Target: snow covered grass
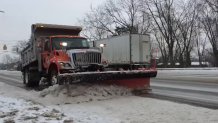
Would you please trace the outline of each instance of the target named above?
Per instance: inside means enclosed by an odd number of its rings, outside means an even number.
[[[36,104],[30,101],[26,101],[22,99],[11,98],[2,96],[0,96],[0,123],[23,123],[43,122],[52,123],[56,123],[63,122],[66,117],[64,114],[57,110],[53,108],[44,107],[44,106]]]
[[[56,108],[66,113],[66,115],[71,115],[76,123],[217,123],[218,121],[218,116],[217,118],[218,110],[211,110],[203,108],[190,106],[188,105],[175,103],[171,102],[148,98],[144,98],[133,96],[129,96],[127,97],[123,97],[102,101],[95,101],[87,103],[78,104],[64,105],[56,106]]]

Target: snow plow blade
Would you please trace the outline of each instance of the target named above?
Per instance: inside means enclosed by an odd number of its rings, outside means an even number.
[[[60,84],[72,84],[80,82],[96,83],[105,84],[110,84],[128,87],[131,88],[138,88],[150,86],[150,78],[152,77],[156,77],[157,73],[157,71],[155,70],[134,70],[130,71],[113,71],[95,72],[89,72],[73,73],[59,74],[57,77],[59,85]]]

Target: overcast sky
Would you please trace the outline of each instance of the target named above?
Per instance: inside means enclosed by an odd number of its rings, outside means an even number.
[[[81,19],[85,14],[85,13],[89,12],[91,6],[95,7],[103,3],[106,0],[0,0],[0,10],[2,10],[6,12],[4,13],[0,13],[0,46],[4,43],[9,44],[14,44],[15,41],[20,40],[25,40],[29,39],[30,35],[30,30],[31,24],[36,23],[42,23],[72,25],[78,25],[78,19]]]

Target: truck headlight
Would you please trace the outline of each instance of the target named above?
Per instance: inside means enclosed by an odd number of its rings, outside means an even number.
[[[72,66],[68,63],[65,63],[64,66],[66,67],[70,67]]]
[[[71,66],[69,63],[59,62],[60,67],[63,68],[70,68]]]

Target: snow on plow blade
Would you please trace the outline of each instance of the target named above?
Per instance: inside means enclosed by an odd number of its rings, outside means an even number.
[[[157,73],[157,71],[155,70],[135,70],[131,71],[113,71],[95,72],[87,72],[75,73],[59,74],[57,78],[59,84],[71,84],[81,82],[97,83],[108,84],[114,84],[124,86],[131,88],[137,88],[146,86],[150,86],[150,78],[152,77],[156,77]]]

